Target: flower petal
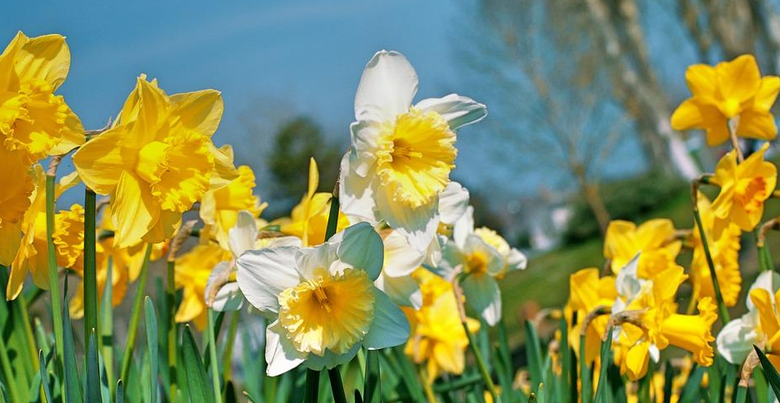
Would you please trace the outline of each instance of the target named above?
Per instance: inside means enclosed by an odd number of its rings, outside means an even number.
[[[455,94],[450,94],[442,98],[431,98],[423,100],[416,104],[415,107],[424,111],[431,111],[436,112],[448,121],[449,126],[451,130],[455,130],[463,126],[478,122],[487,116],[487,110],[486,106],[469,98]]]
[[[361,177],[353,172],[351,169],[350,157],[356,153],[353,150],[342,158],[340,176],[340,187],[339,191],[341,211],[348,216],[351,222],[367,221],[373,224],[378,221],[374,211],[375,209],[374,191],[371,185],[372,179],[369,177]]]
[[[383,273],[392,277],[401,277],[411,275],[415,270],[421,266],[425,258],[424,254],[412,248],[404,236],[395,231],[391,231],[384,239],[384,262]]]
[[[375,288],[374,293],[376,297],[374,305],[374,317],[368,332],[364,338],[363,343],[369,350],[373,350],[392,347],[405,343],[409,339],[410,327],[407,318],[397,305],[391,301],[389,297],[381,291]]]
[[[761,111],[753,109],[746,109],[739,117],[739,123],[737,129],[737,136],[769,141],[774,140],[777,136],[777,127],[774,118],[770,112],[766,111]]]
[[[465,213],[454,223],[453,234],[453,239],[456,245],[458,245],[462,249],[465,245],[467,237],[474,232],[474,221],[473,216],[474,210],[472,206],[468,206]]]
[[[780,287],[780,274],[774,271],[765,271],[760,274],[748,290],[748,295],[746,299],[746,306],[749,311],[753,311],[755,308],[749,294],[755,289],[760,288],[767,290],[773,296]]]
[[[70,52],[63,36],[55,34],[50,34],[28,39],[21,48],[16,58],[16,70],[21,81],[40,79],[45,81],[53,86],[55,90],[64,82],[68,74],[70,65]]]
[[[500,290],[497,283],[490,275],[484,274],[467,275],[461,283],[466,299],[467,303],[484,318],[488,325],[492,326],[496,325],[501,318],[501,297]]]
[[[239,256],[246,251],[254,248],[257,241],[258,231],[257,224],[252,214],[247,211],[239,211],[237,221],[235,226],[229,230],[229,243],[231,251],[235,257]]]
[[[717,337],[716,342],[718,353],[726,359],[730,364],[741,365],[753,349],[753,344],[759,343],[759,336],[755,327],[750,325],[750,320],[745,318],[755,313],[749,313],[742,317],[731,321],[722,328]]]
[[[251,250],[244,253],[236,260],[237,269],[237,281],[241,290],[246,298],[254,307],[263,312],[270,312],[277,313],[279,308],[278,295],[284,290],[300,283],[301,279],[296,267],[295,255],[299,248],[291,247],[281,247],[272,249]]]
[[[84,183],[91,189],[99,194],[106,195],[112,192],[118,184],[120,176],[124,170],[131,170],[135,159],[133,153],[123,147],[126,127],[118,126],[95,137],[78,149],[73,156],[74,165]]]
[[[170,117],[173,127],[180,126],[187,130],[195,131],[207,137],[211,137],[217,129],[220,123],[223,113],[224,107],[222,98],[220,92],[215,90],[204,90],[194,92],[175,94],[170,97],[171,107]]]
[[[730,62],[719,63],[715,68],[718,74],[718,80],[720,92],[725,99],[732,98],[742,101],[746,100],[755,95],[759,89],[761,84],[760,71],[753,55],[746,54],[738,57]]]
[[[147,185],[133,174],[124,170],[120,175],[118,183],[111,196],[111,208],[113,223],[115,228],[114,245],[117,249],[131,246],[139,242],[157,222],[160,216],[160,210],[158,205],[153,199],[149,190],[142,188]]]
[[[780,91],[780,77],[772,76],[766,76],[761,79],[761,87],[755,98],[755,106],[761,110],[768,111],[772,108]]]
[[[694,97],[686,100],[681,104],[677,108],[672,115],[671,120],[671,125],[674,130],[687,130],[693,128],[698,128],[702,127],[704,123],[702,117],[698,103]]]
[[[304,362],[306,355],[297,351],[284,334],[285,331],[277,319],[266,328],[266,342],[265,357],[267,364],[266,372],[268,376],[274,377],[287,372],[297,367]]]
[[[438,197],[432,199],[430,203],[421,206],[415,209],[410,208],[394,201],[392,191],[388,189],[378,189],[376,196],[377,209],[381,212],[381,219],[387,222],[388,225],[406,237],[411,247],[421,252],[425,252],[435,236],[439,221],[437,216],[438,204]]]
[[[342,240],[338,243],[337,254],[341,261],[355,268],[365,270],[372,281],[376,280],[382,269],[384,258],[384,248],[382,239],[370,224],[366,223],[359,223],[349,227],[343,231]]]
[[[413,98],[417,91],[418,85],[418,78],[414,69],[404,56],[398,52],[382,50],[376,53],[365,67],[355,98],[355,114],[356,120],[370,120],[394,122],[397,115],[404,113],[408,110]]]
[[[393,277],[383,273],[375,282],[375,286],[389,296],[393,302],[400,306],[410,306],[416,309],[420,309],[422,305],[422,294],[418,283],[410,276]]]
[[[319,268],[327,268],[332,271],[339,271],[344,268],[338,260],[337,253],[338,244],[335,239],[334,241],[324,243],[315,247],[301,248],[295,253],[296,268],[299,274],[303,278],[308,279],[314,277],[314,271]]]
[[[445,224],[452,225],[465,214],[469,204],[470,198],[469,191],[457,182],[451,181],[439,195],[439,213],[441,222]]]

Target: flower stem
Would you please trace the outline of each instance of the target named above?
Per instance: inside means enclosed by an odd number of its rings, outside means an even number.
[[[148,275],[148,269],[153,245],[149,243],[146,249],[144,258],[138,280],[138,287],[133,306],[132,314],[127,336],[120,375],[120,379],[126,384],[132,359],[134,347],[137,335],[137,330],[140,318],[141,307],[143,303],[145,287]]]
[[[214,401],[217,403],[222,403],[222,398],[217,357],[215,338],[214,319],[213,309],[209,308],[207,310],[207,335],[210,346],[209,351],[212,383],[214,395]]]
[[[428,380],[427,372],[425,371],[424,367],[420,366],[419,369],[419,377],[425,393],[428,403],[438,403],[434,392],[431,384]]]
[[[316,403],[318,399],[319,384],[320,372],[312,369],[307,369],[306,378],[306,386],[304,398],[304,403]]]
[[[233,350],[235,343],[240,314],[240,311],[234,311],[231,315],[231,320],[227,337],[227,344],[223,353],[223,377],[225,384],[231,379]]]
[[[89,336],[94,328],[95,334],[100,334],[98,320],[98,301],[96,263],[96,193],[87,187],[85,194],[85,199],[84,238],[84,292],[84,334]]]
[[[21,402],[21,400],[17,386],[21,384],[20,380],[15,377],[13,372],[8,354],[8,350],[3,337],[0,334],[0,365],[2,368],[3,377],[5,381],[5,385],[8,390],[12,402]]]
[[[698,207],[696,204],[696,194],[694,191],[694,206],[693,210],[694,216],[701,239],[703,248],[709,269],[714,291],[718,306],[721,321],[724,326],[731,320],[724,302],[716,272],[714,262],[710,250]]]
[[[732,119],[727,120],[727,126],[729,133],[729,135],[733,148],[737,154],[737,158],[739,163],[744,162],[744,155],[739,144],[736,132],[736,127],[737,121]]]
[[[334,401],[336,403],[347,403],[346,395],[345,394],[343,384],[340,373],[338,367],[335,367],[328,370],[329,377],[331,385]]]
[[[168,312],[168,355],[170,391],[170,399],[175,400],[178,386],[177,373],[177,324],[175,320],[176,308],[175,270],[175,260],[169,260],[167,266],[167,283],[166,300]]]
[[[55,246],[53,238],[55,223],[55,191],[56,165],[53,169],[51,165],[46,177],[46,225],[48,253],[48,273],[51,298],[53,327],[55,335],[55,345],[57,356],[57,362],[61,364],[64,356],[62,308],[62,302],[59,287],[59,280]],[[53,160],[58,157],[52,157]]]

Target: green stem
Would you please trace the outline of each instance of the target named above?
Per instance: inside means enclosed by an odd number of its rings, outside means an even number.
[[[22,319],[29,352],[31,356],[32,361],[35,371],[39,371],[39,366],[38,353],[36,349],[35,339],[29,315],[27,302],[23,293],[18,296],[13,305]],[[1,265],[0,269],[4,269]]]
[[[700,214],[696,205],[695,204],[693,210],[695,219],[700,236],[703,248],[709,269],[714,291],[718,306],[721,321],[724,326],[729,322],[730,318],[724,302],[716,272],[714,262],[710,250]],[[696,192],[693,193],[694,203],[696,203]]]
[[[588,366],[586,358],[586,337],[584,334],[580,336],[579,354],[580,368],[580,373],[581,393],[582,403],[589,403],[592,401],[592,397],[593,389],[592,391],[590,369]]]
[[[211,373],[212,383],[215,401],[217,403],[222,403],[222,398],[220,382],[216,349],[214,325],[214,317],[212,308],[207,308],[207,335],[210,346],[209,350],[210,358]]]
[[[96,336],[100,334],[98,326],[98,302],[96,260],[96,196],[95,192],[87,188],[85,194],[84,241],[84,276],[83,280],[84,284],[84,334],[89,335],[94,328]]]
[[[319,384],[320,372],[312,369],[307,369],[306,376],[306,386],[304,398],[304,403],[317,403],[318,398]]]
[[[347,401],[340,373],[338,367],[334,367],[336,368],[329,369],[328,372],[332,390],[334,401],[336,403],[347,403]]]
[[[147,281],[149,264],[153,246],[151,243],[147,245],[144,258],[138,280],[137,292],[135,298],[126,342],[122,360],[122,365],[120,373],[120,378],[126,385],[132,359],[134,347],[137,335],[137,330],[140,319],[141,308],[143,304],[145,286]]]
[[[55,226],[55,175],[46,175],[46,224],[48,255],[48,265],[49,283],[51,298],[53,327],[55,335],[56,362],[61,364],[64,356],[62,306],[62,302],[59,287],[59,280],[56,253],[53,237]]]
[[[340,205],[338,196],[334,194],[331,199],[331,203],[328,220],[326,228],[325,241],[329,240],[337,231],[339,209]]]
[[[175,265],[175,261],[168,261],[167,270],[166,304],[168,309],[168,317],[169,321],[168,328],[168,355],[170,391],[170,399],[175,399],[178,387],[177,370],[177,324],[175,318],[176,310]]]
[[[10,395],[11,401],[16,402],[21,402],[20,396],[17,387],[20,382],[15,377],[12,370],[7,348],[4,338],[0,334],[0,364],[2,367],[3,376],[6,382],[5,383]]]
[[[234,311],[231,315],[231,320],[227,340],[227,344],[223,353],[223,377],[225,384],[230,381],[232,373],[232,365],[233,351],[236,337],[240,314],[240,311]]]
[[[476,343],[476,339],[469,329],[466,320],[460,320],[469,342],[469,348],[472,352],[474,356],[481,375],[489,392],[493,398],[493,402],[500,403],[501,399],[497,391],[494,383],[491,377],[481,352]]]

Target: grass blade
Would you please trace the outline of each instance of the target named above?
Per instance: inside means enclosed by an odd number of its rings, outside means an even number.
[[[83,398],[81,391],[81,384],[79,376],[73,336],[68,308],[62,306],[63,328],[64,368],[65,390],[66,401],[69,403],[82,402]],[[64,284],[64,297],[67,297],[68,277],[66,273]]]
[[[540,385],[543,381],[543,366],[541,352],[541,345],[536,328],[531,321],[525,321],[526,339],[526,346],[528,359],[529,371],[532,385],[531,386],[531,391],[537,391]]]
[[[704,367],[695,366],[691,371],[687,382],[683,389],[679,402],[682,403],[690,403],[699,401],[702,377],[706,372],[706,368]]]
[[[113,263],[110,258],[106,281],[103,290],[103,294],[99,309],[100,309],[99,338],[99,346],[101,346],[101,353],[108,386],[112,393],[115,384],[114,371],[114,361],[113,356],[114,354],[113,345]]]
[[[39,363],[41,382],[46,402],[54,402],[50,388],[46,367],[47,365],[44,354],[41,349],[39,352]]]
[[[145,318],[147,341],[150,366],[150,403],[156,403],[158,394],[158,384],[157,380],[158,368],[158,360],[159,346],[157,320],[155,309],[151,299],[147,296],[145,299]]]
[[[95,328],[90,329],[87,356],[85,394],[87,403],[102,403],[102,398],[100,388],[100,379]]]
[[[776,369],[771,363],[761,349],[754,345],[754,349],[757,353],[766,379],[770,386],[771,386],[775,396],[780,396],[780,375]]]
[[[120,378],[126,381],[129,374],[130,366],[133,356],[133,351],[137,335],[137,329],[140,318],[141,305],[143,301],[145,288],[147,280],[150,259],[153,246],[151,243],[147,245],[143,262],[137,283],[137,289],[135,298],[126,342],[122,360],[122,367],[120,373]]]
[[[601,365],[598,383],[596,392],[595,403],[607,403],[609,400],[609,390],[607,371],[610,362],[610,358],[612,339],[611,331],[608,328],[607,333],[607,339],[601,342],[601,351],[600,355],[601,361]]]
[[[190,327],[188,325],[184,327],[182,338],[182,345],[184,365],[189,388],[190,398],[192,402],[214,403],[214,393],[209,387],[210,383],[200,353],[196,344]]]
[[[379,351],[375,350],[366,350],[366,371],[363,395],[363,401],[367,403],[379,403],[381,399],[381,387],[380,376],[379,355]]]
[[[124,401],[124,392],[123,383],[121,379],[117,381],[116,392],[116,403],[123,403]]]

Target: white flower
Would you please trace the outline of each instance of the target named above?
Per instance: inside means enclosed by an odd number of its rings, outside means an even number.
[[[384,264],[381,275],[375,280],[375,285],[389,296],[398,306],[409,306],[419,309],[422,305],[422,294],[418,284],[411,275],[415,270],[421,266],[425,258],[424,254],[412,248],[406,239],[395,230],[389,229],[381,232],[384,243]]]
[[[425,99],[412,106],[418,83],[416,72],[404,56],[396,52],[379,51],[367,64],[357,91],[355,102],[355,121],[351,126],[351,148],[341,163],[340,198],[343,212],[353,221],[384,222],[409,239],[410,245],[418,251],[424,252],[434,238],[438,224],[439,195],[449,183],[457,151],[454,144],[456,140],[455,129],[480,120],[487,114],[485,106],[465,97],[453,94],[440,98]]]
[[[774,272],[767,271],[760,274],[754,283],[749,289],[746,304],[748,308],[748,313],[739,318],[732,320],[721,330],[716,339],[716,343],[719,354],[723,356],[731,364],[741,365],[753,349],[753,345],[757,343],[765,337],[760,328],[760,324],[757,311],[753,303],[750,298],[750,291],[759,288],[765,289],[773,296],[780,286],[780,275]]]
[[[362,223],[350,227],[323,244],[313,248],[286,246],[247,251],[238,258],[238,283],[247,300],[256,308],[273,319],[266,331],[266,348],[267,372],[269,376],[276,376],[301,365],[317,370],[334,367],[352,359],[362,345],[370,349],[386,348],[402,344],[408,339],[409,325],[404,314],[385,294],[373,285],[380,274],[384,261],[382,240],[370,224]]]
[[[499,287],[496,279],[502,278],[508,271],[525,268],[527,260],[523,254],[510,246],[503,238],[493,231],[486,228],[474,229],[473,214],[473,207],[469,206],[454,226],[452,239],[446,239],[443,244],[441,262],[436,269],[437,273],[450,281],[460,269],[465,275],[461,282],[467,303],[481,315],[491,327],[501,319],[501,296]]]

